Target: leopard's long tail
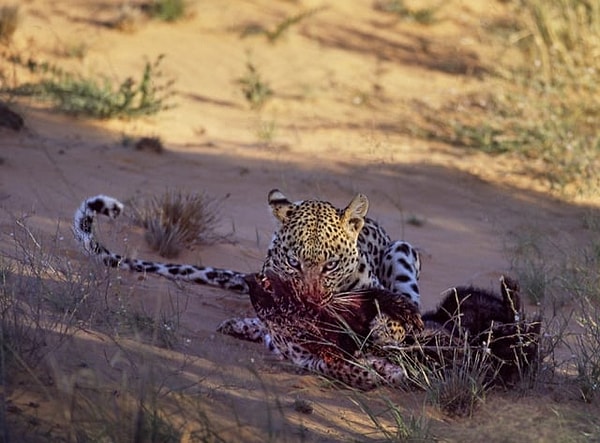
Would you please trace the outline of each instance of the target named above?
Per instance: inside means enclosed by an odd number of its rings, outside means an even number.
[[[242,293],[248,293],[249,289],[245,280],[246,274],[230,270],[211,267],[154,262],[125,257],[110,251],[95,238],[94,231],[94,223],[98,214],[104,215],[114,219],[122,213],[124,205],[116,199],[105,195],[98,195],[84,200],[75,213],[73,225],[74,236],[86,253],[99,259],[107,266],[137,272],[160,275],[169,279],[186,281],[213,286]]]

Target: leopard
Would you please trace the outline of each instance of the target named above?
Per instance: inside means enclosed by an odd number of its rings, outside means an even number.
[[[268,192],[267,201],[276,223],[276,227],[260,272],[248,273],[208,266],[159,262],[127,257],[111,251],[96,238],[94,226],[98,214],[115,219],[123,212],[124,206],[119,200],[103,194],[85,199],[75,213],[73,225],[74,236],[85,253],[95,257],[106,266],[216,287],[249,295],[251,279],[263,280],[266,275],[277,275],[288,281],[299,282],[297,286],[316,287],[322,301],[332,300],[339,294],[374,289],[388,290],[392,297],[412,305],[412,315],[419,317],[420,296],[419,285],[421,262],[419,251],[408,242],[401,240],[393,240],[379,222],[367,216],[369,201],[366,195],[358,192],[344,208],[339,208],[328,201],[316,199],[292,201],[276,188]],[[216,328],[221,333],[249,341],[262,342],[275,353],[301,369],[319,373],[363,389],[386,383],[394,385],[402,384],[407,376],[404,368],[375,355],[366,355],[351,359],[326,360],[266,325],[264,321],[256,317],[226,319]],[[381,346],[400,343],[407,335],[406,322],[380,311],[370,320],[368,340]],[[417,323],[421,320],[412,319],[409,323]]]

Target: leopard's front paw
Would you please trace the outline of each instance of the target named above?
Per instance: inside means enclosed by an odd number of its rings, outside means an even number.
[[[256,342],[262,342],[267,332],[262,322],[257,318],[232,318],[224,321],[217,326],[217,331],[223,334],[232,336],[239,339]]]

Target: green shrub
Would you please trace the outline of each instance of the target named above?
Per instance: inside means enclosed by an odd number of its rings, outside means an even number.
[[[153,18],[164,21],[171,22],[179,20],[184,17],[185,17],[187,8],[187,0],[152,0],[147,6],[148,14]]]
[[[261,108],[273,94],[273,91],[268,84],[262,78],[255,65],[250,60],[246,64],[246,74],[238,80],[242,87],[242,91],[251,108],[256,109]]]
[[[64,72],[59,68],[45,64],[39,64],[29,60],[25,62],[31,71],[41,73],[43,77],[38,82],[19,85],[13,88],[4,89],[4,92],[16,95],[28,96],[41,100],[50,101],[57,109],[68,114],[102,119],[111,118],[136,117],[153,114],[169,107],[165,102],[170,93],[171,81],[159,86],[156,82],[161,76],[159,66],[164,56],[159,56],[154,63],[146,62],[140,81],[128,78],[115,87],[112,81],[106,78],[91,78]]]

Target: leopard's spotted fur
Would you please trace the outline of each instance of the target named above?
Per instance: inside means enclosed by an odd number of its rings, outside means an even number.
[[[368,202],[366,196],[359,194],[343,209],[339,209],[328,202],[319,200],[291,202],[278,189],[269,192],[268,201],[278,224],[260,274],[269,273],[317,286],[321,297],[327,299],[343,292],[356,291],[372,288],[384,288],[399,298],[405,298],[419,307],[418,279],[420,270],[419,254],[407,242],[392,241],[383,228],[373,220],[366,217]],[[106,265],[134,271],[161,275],[168,278],[216,286],[244,293],[249,292],[246,274],[225,269],[179,264],[168,264],[123,257],[110,251],[94,238],[93,223],[97,213],[114,218],[122,212],[124,206],[114,198],[100,195],[85,200],[75,214],[74,227],[75,236],[89,254],[98,256]],[[375,357],[365,357],[372,369],[357,370],[356,364],[347,361],[325,362],[295,343],[271,336],[272,330],[256,318],[226,320],[218,327],[221,332],[249,340],[264,341],[303,368],[315,370],[351,384],[374,385],[382,378],[390,382],[399,381],[404,370],[396,366],[392,367]],[[381,344],[396,343],[402,340],[406,332],[403,323],[382,312],[371,321],[369,339]],[[352,376],[357,371],[361,373],[361,383]]]

